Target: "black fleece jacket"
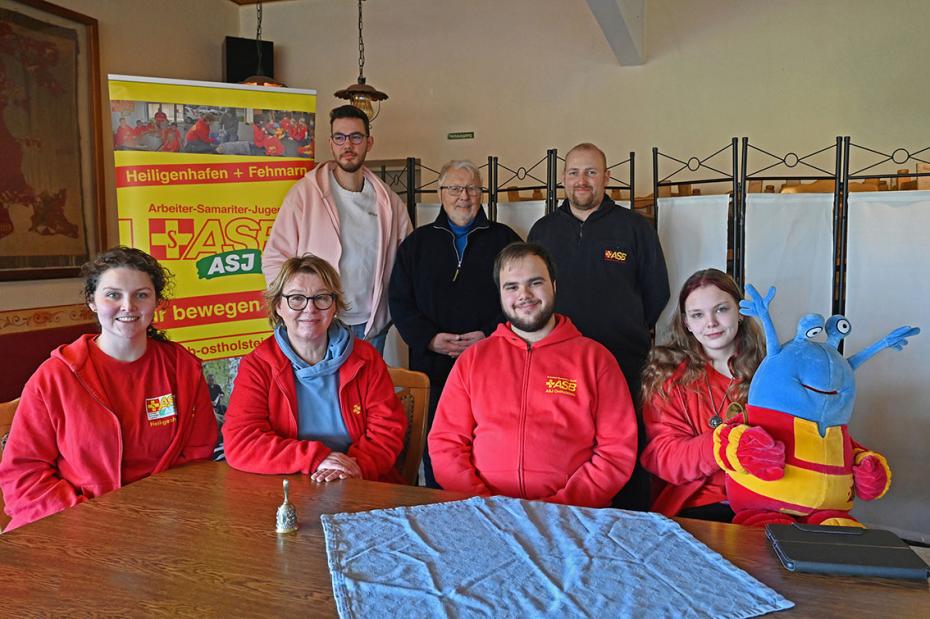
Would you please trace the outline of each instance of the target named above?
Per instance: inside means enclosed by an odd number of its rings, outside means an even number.
[[[455,359],[430,351],[427,347],[432,338],[439,332],[460,333],[481,330],[488,336],[504,318],[500,304],[499,293],[494,284],[492,270],[495,257],[508,243],[521,240],[515,232],[504,224],[490,222],[482,207],[476,216],[474,227],[469,231],[463,257],[460,264],[446,213],[442,209],[434,222],[417,229],[403,241],[399,248],[389,286],[389,306],[394,323],[409,348],[409,364],[411,369],[424,372],[429,376],[432,385],[442,387],[451,369]]]
[[[556,311],[568,316],[583,334],[601,343],[615,356],[632,390],[640,385],[640,374],[651,344],[650,333],[670,296],[666,264],[656,232],[645,218],[616,204],[605,196],[599,208],[583,222],[575,217],[566,201],[555,211],[536,222],[529,234],[529,241],[541,244],[551,253],[556,265]]]

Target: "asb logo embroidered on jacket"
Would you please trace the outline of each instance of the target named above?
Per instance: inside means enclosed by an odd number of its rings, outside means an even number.
[[[617,250],[613,250],[605,249],[604,254],[604,261],[622,262],[626,262],[627,258],[627,253]]]
[[[575,396],[577,389],[577,380],[573,379],[554,376],[546,376],[545,393],[550,394],[561,394]]]

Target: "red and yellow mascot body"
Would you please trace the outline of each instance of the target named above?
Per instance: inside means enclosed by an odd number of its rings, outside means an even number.
[[[750,299],[740,303],[743,314],[759,318],[766,334],[767,354],[751,382],[746,411],[716,429],[714,437],[715,459],[727,473],[726,486],[728,499],[735,514],[734,523],[757,525],[801,522],[811,524],[862,526],[849,514],[855,497],[868,501],[882,497],[890,487],[892,473],[884,456],[864,448],[849,436],[847,429],[855,398],[855,370],[883,348],[903,349],[909,338],[921,330],[904,325],[864,350],[846,359],[838,351],[839,342],[852,330],[847,318],[835,315],[825,322],[821,315],[809,314],[800,319],[795,339],[780,345],[768,308],[776,290],[770,289],[764,300],[751,284],[747,289]],[[826,342],[811,340],[826,329]]]

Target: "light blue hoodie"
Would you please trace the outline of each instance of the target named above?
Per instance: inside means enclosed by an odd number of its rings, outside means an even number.
[[[353,351],[353,338],[347,329],[338,322],[333,322],[328,331],[328,346],[324,359],[313,365],[309,365],[295,353],[287,337],[286,327],[282,325],[275,329],[275,338],[282,351],[291,362],[295,380],[298,412],[298,439],[303,440],[314,440],[323,442],[330,449],[344,453],[352,442],[342,416],[339,398],[339,369]]]

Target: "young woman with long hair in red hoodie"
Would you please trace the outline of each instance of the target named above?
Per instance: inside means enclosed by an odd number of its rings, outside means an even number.
[[[651,509],[666,515],[730,521],[733,514],[726,502],[724,475],[713,456],[713,431],[730,416],[741,412],[746,403],[750,381],[765,353],[764,340],[757,324],[739,314],[740,291],[733,278],[715,268],[695,272],[682,286],[673,323],[671,340],[667,345],[653,347],[643,374],[643,416],[648,443],[641,456],[641,464],[655,476]]]

